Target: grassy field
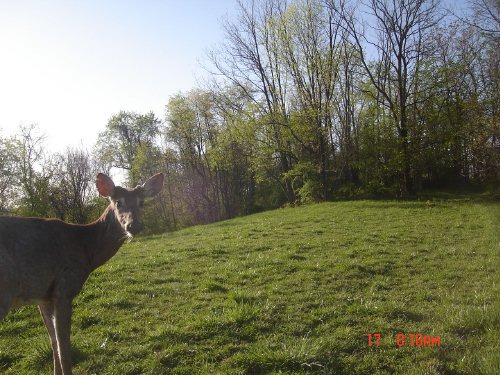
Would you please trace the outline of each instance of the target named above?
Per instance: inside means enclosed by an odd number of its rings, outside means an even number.
[[[461,201],[393,202],[369,201],[329,203],[273,211],[205,226],[197,226],[170,234],[135,239],[124,247],[111,261],[92,275],[75,303],[72,333],[73,357],[76,374],[446,374],[500,374],[500,203]],[[49,374],[52,369],[51,349],[40,317],[34,305],[14,310],[0,323],[0,374]],[[405,345],[398,346],[397,333],[405,334]],[[411,344],[410,334],[428,336]],[[372,334],[372,346],[368,345],[368,334]]]

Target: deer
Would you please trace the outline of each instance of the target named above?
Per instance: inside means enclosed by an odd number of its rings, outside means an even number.
[[[115,185],[111,178],[100,172],[96,179],[97,190],[101,196],[109,199],[109,204],[100,217],[90,224],[71,224],[58,219],[52,219],[0,216],[0,320],[4,318],[13,306],[28,304],[37,304],[50,338],[53,355],[54,375],[72,375],[72,370],[70,336],[73,299],[80,293],[86,280],[94,270],[105,263],[115,255],[123,243],[141,231],[142,227],[140,215],[145,199],[159,193],[163,187],[164,175],[159,173],[151,177],[144,183],[133,188],[125,188]]]

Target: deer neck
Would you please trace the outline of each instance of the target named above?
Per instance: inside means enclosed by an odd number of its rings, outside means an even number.
[[[91,268],[95,269],[107,262],[110,258],[114,256],[121,246],[129,237],[120,224],[111,205],[109,205],[103,213],[94,223],[90,224],[95,231],[95,242],[90,250],[91,254]]]

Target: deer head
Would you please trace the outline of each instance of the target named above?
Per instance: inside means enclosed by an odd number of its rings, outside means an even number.
[[[98,191],[101,196],[109,198],[113,210],[117,219],[124,231],[128,235],[132,236],[138,233],[142,230],[142,224],[140,218],[140,213],[144,203],[145,198],[154,196],[160,192],[163,186],[164,176],[161,172],[148,179],[145,183],[134,188],[125,188],[115,185],[111,178],[101,172],[97,176],[96,184]]]

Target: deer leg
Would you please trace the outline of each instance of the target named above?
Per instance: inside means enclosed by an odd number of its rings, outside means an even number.
[[[72,375],[71,354],[70,337],[72,308],[71,301],[64,300],[62,301],[57,301],[54,306],[55,327],[55,331],[60,363],[62,371],[62,375]]]
[[[9,311],[11,307],[13,302],[12,302],[10,297],[3,293],[3,289],[0,284],[0,320],[4,318],[6,316]]]
[[[4,274],[3,269],[0,273],[0,320],[4,318],[7,314],[12,306],[14,302],[14,297],[18,291],[12,286],[16,284],[11,282],[13,281],[7,277],[9,276]],[[4,265],[0,259],[0,268]]]
[[[9,310],[9,309],[6,304],[5,306],[3,303],[0,303],[0,320],[4,318],[7,314]]]
[[[63,375],[62,371],[56,334],[54,320],[55,320],[54,311],[54,306],[52,302],[47,302],[38,306],[49,335],[53,352],[54,375]]]

